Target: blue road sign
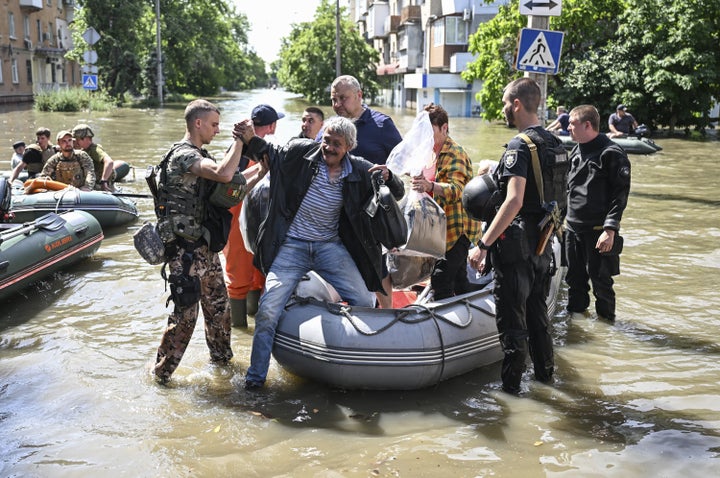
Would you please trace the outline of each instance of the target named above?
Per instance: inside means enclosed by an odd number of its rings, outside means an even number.
[[[519,70],[547,74],[556,74],[558,71],[564,33],[556,31],[524,28],[520,34],[517,59],[515,67]]]
[[[82,80],[83,88],[87,90],[98,90],[98,75],[92,74],[82,74]]]

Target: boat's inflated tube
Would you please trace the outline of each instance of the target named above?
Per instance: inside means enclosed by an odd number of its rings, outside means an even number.
[[[43,177],[26,180],[24,184],[25,190],[25,194],[31,194],[41,192],[52,191],[56,191],[65,189],[70,185],[64,183],[47,178]]]
[[[2,222],[6,214],[9,213],[11,206],[11,189],[8,183],[8,179],[4,177],[0,177],[0,222]]]

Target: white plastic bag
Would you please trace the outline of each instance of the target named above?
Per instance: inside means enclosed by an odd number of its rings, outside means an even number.
[[[399,175],[408,174],[413,177],[418,176],[427,168],[433,164],[435,155],[433,151],[434,141],[433,129],[427,111],[423,111],[416,116],[411,128],[406,134],[403,139],[391,152],[387,159],[386,164],[393,173]]]
[[[414,191],[409,191],[401,201],[400,206],[403,210],[408,227],[408,242],[402,247],[392,252],[402,255],[413,255],[428,256],[436,258],[444,258],[446,247],[447,219],[444,210],[426,193],[421,193]]]

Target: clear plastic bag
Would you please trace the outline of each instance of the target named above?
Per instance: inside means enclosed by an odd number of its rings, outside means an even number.
[[[419,175],[434,163],[435,157],[433,150],[434,142],[434,138],[432,126],[427,111],[421,111],[416,117],[410,129],[405,135],[403,139],[391,152],[387,159],[386,164],[393,173],[399,175],[408,174],[414,177]]]

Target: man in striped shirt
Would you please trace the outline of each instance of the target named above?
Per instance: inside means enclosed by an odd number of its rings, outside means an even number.
[[[271,182],[268,214],[258,233],[255,264],[266,276],[265,287],[256,316],[250,366],[245,379],[245,389],[261,388],[267,377],[275,332],[288,300],[304,275],[313,270],[330,283],[348,305],[371,307],[375,304],[374,292],[382,289],[381,247],[372,234],[369,217],[364,211],[364,206],[373,191],[371,177],[372,171],[381,171],[383,178],[396,198],[403,198],[404,184],[383,165],[374,165],[364,159],[348,154],[356,145],[356,128],[350,119],[335,116],[326,122],[320,145],[308,139],[293,139],[284,148],[270,145],[248,154],[267,155]]]

